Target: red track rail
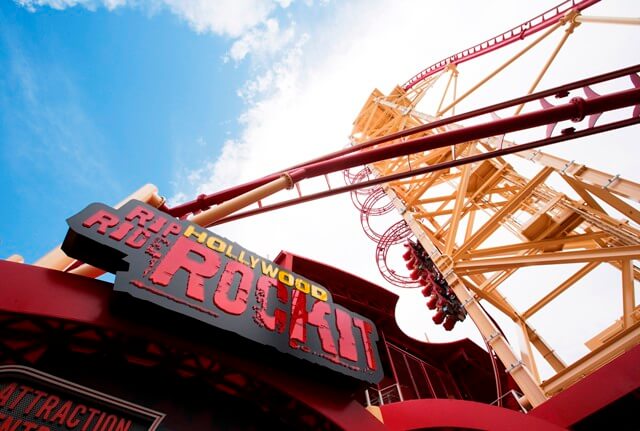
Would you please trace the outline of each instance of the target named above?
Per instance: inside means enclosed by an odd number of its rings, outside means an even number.
[[[404,130],[357,145],[346,148],[297,165],[285,170],[274,173],[265,177],[208,195],[201,195],[196,199],[171,208],[164,206],[160,209],[175,217],[184,217],[191,213],[196,213],[252,190],[277,178],[285,172],[321,161],[335,159],[386,142],[461,121],[521,104],[552,96],[556,96],[567,93],[572,90],[577,89],[640,72],[640,65],[630,67],[574,82],[504,102],[499,103],[429,123],[410,129]],[[353,185],[351,191],[359,188]]]
[[[575,98],[568,103],[553,106],[540,110],[469,127],[411,140],[401,143],[310,164],[290,172],[294,181],[338,171],[385,159],[433,149],[538,126],[554,124],[563,120],[579,120],[583,117],[628,106],[635,106],[630,118],[598,126],[592,123],[584,130],[565,129],[558,135],[518,145],[447,162],[359,182],[342,187],[237,213],[216,221],[215,225],[277,209],[363,188],[369,188],[377,185],[439,170],[553,144],[640,123],[640,78],[636,75],[640,70],[640,64],[624,69],[551,89],[447,119],[434,122],[395,134],[402,133],[409,135],[424,129],[455,121],[459,118],[468,118],[534,100],[542,101],[544,97],[554,95],[559,98],[567,97],[570,90],[626,76],[630,76],[633,88],[603,96],[595,96],[589,99]],[[369,145],[364,144],[352,150],[356,151]]]
[[[264,206],[260,208],[252,209],[230,215],[211,224],[218,225],[267,212],[340,194],[353,191],[360,187],[369,187],[400,180],[441,170],[511,154],[526,150],[533,149],[609,131],[638,124],[640,124],[640,116],[634,117],[579,131],[568,131],[557,136],[551,137],[493,151],[424,167],[373,179],[363,183],[358,183],[313,194]]]
[[[375,242],[379,242],[383,235],[376,232],[371,225],[370,218],[373,216],[380,216],[388,213],[392,211],[394,207],[393,203],[387,196],[382,187],[378,186],[373,189],[374,190],[366,199],[360,210],[360,218],[362,227],[367,237]],[[380,201],[382,201],[383,205],[379,205]]]
[[[586,116],[640,104],[640,87],[586,99],[580,98],[573,98],[567,103],[555,106],[551,105],[547,108],[485,123],[462,128],[373,149],[365,152],[352,154],[335,159],[319,162],[294,170],[289,173],[294,182],[379,161],[426,151],[479,139],[556,123],[565,120],[579,121]]]
[[[487,40],[443,59],[428,67],[414,76],[402,85],[404,90],[410,89],[428,77],[444,69],[450,64],[459,64],[488,53],[515,42],[544,29],[560,21],[566,14],[569,10],[576,10],[580,11],[600,1],[601,0],[567,0],[539,15],[509,30]]]
[[[420,286],[419,281],[413,279],[409,276],[400,274],[389,267],[388,262],[388,252],[392,246],[398,246],[406,240],[414,235],[410,228],[403,219],[390,226],[387,230],[379,239],[376,249],[376,259],[379,271],[383,278],[395,286],[405,288],[415,288]]]

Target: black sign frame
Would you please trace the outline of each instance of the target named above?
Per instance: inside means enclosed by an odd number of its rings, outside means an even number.
[[[11,383],[0,386],[0,421],[7,426],[4,421],[12,421],[10,429],[25,428],[36,431],[46,429],[53,431],[65,431],[75,429],[91,429],[98,428],[108,430],[126,429],[133,431],[155,431],[165,417],[165,414],[102,392],[78,384],[27,366],[17,365],[0,365],[0,384],[7,381]]]
[[[377,383],[383,378],[383,371],[377,347],[378,336],[376,327],[372,321],[333,302],[330,291],[308,279],[285,269],[225,238],[185,220],[177,220],[143,202],[131,200],[117,210],[100,203],[93,203],[67,220],[69,229],[62,246],[67,255],[116,274],[114,289],[237,334],[256,342],[274,347],[280,351],[370,383]]]

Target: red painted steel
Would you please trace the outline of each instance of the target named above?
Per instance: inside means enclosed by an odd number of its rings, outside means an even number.
[[[401,402],[381,406],[385,424],[380,423],[347,393],[309,379],[293,375],[286,369],[256,367],[256,358],[235,356],[200,340],[168,333],[152,322],[132,324],[126,316],[113,314],[109,306],[112,294],[112,285],[105,282],[23,264],[0,261],[0,273],[3,283],[0,292],[0,312],[37,318],[53,318],[72,323],[88,325],[109,331],[150,340],[159,339],[173,348],[218,358],[226,363],[233,363],[238,370],[264,382],[309,406],[343,428],[357,430],[412,429],[426,427],[458,427],[484,429],[490,424],[491,429],[518,429],[523,431],[542,429],[563,429],[573,425],[640,387],[640,369],[636,366],[640,358],[640,346],[635,347],[599,370],[525,415],[511,410],[473,402],[449,399],[426,399]],[[374,292],[365,280],[360,287],[344,280],[335,293],[343,301],[374,309],[385,308],[384,315],[393,314],[392,298],[397,298],[394,294],[381,290]],[[327,278],[338,280],[338,270],[292,256],[283,256],[281,260],[293,269],[302,270],[305,274],[313,268]],[[459,342],[433,347],[440,349],[461,348]],[[367,301],[362,301],[362,295],[353,295],[355,287],[359,293],[367,294]],[[438,350],[441,357],[446,352]]]
[[[391,430],[410,430],[431,428],[444,429],[470,429],[500,431],[510,431],[514,430],[523,431],[560,431],[566,429],[548,421],[522,413],[507,409],[470,401],[450,399],[420,399],[391,404],[382,406],[381,409],[385,425]]]
[[[334,159],[316,163],[294,170],[290,174],[294,182],[357,166],[388,159],[426,151],[461,143],[528,129],[561,121],[574,119],[578,121],[589,115],[640,104],[640,89],[634,88],[590,99],[574,98],[568,103],[489,122],[416,139]]]
[[[343,149],[272,174],[262,178],[208,195],[201,195],[195,200],[170,208],[164,207],[160,209],[175,217],[183,217],[190,213],[196,213],[252,190],[277,178],[284,172],[319,162],[326,161],[368,148],[386,142],[439,127],[460,122],[467,119],[494,112],[521,104],[551,96],[566,95],[569,91],[577,89],[629,75],[633,76],[640,71],[640,64],[630,67],[585,79],[522,97],[499,103],[465,113],[446,118],[365,142],[365,143]]]
[[[368,187],[440,170],[510,154],[574,139],[633,125],[640,123],[640,117],[635,117],[613,122],[579,131],[571,130],[556,136],[497,150],[447,162],[441,163],[391,175],[314,194],[238,213],[216,221],[214,225],[220,224],[269,211],[334,195],[354,190],[361,187]],[[449,142],[443,143],[438,139],[437,145],[426,149],[431,149],[463,142],[473,139],[482,139],[478,138],[460,139],[459,134]],[[629,102],[630,107],[639,103],[640,89],[627,91],[635,92],[630,96],[636,99]],[[576,115],[589,115],[583,106],[573,108]],[[438,135],[428,136],[427,138],[450,136],[448,132]],[[495,136],[503,133],[494,133],[482,137]],[[369,155],[373,151],[369,151],[363,155]],[[544,110],[536,112],[544,114]],[[549,120],[550,124],[557,120]],[[455,132],[459,132],[466,129],[460,129]],[[625,98],[631,95],[626,93]],[[521,117],[511,117],[516,119]],[[406,144],[413,141],[407,141]]]
[[[217,225],[247,217],[282,208],[336,195],[354,190],[360,187],[365,187],[382,184],[432,172],[442,169],[446,169],[510,154],[526,150],[550,145],[561,142],[634,125],[640,123],[640,117],[636,117],[611,123],[593,128],[560,135],[552,138],[547,138],[490,152],[416,169],[409,171],[377,178],[363,183],[346,186],[293,199],[234,214],[217,221],[212,225]]]
[[[286,368],[264,367],[256,357],[234,355],[221,348],[216,348],[215,344],[162,330],[151,321],[147,324],[133,323],[125,317],[113,314],[109,307],[113,286],[109,283],[58,271],[0,260],[0,276],[3,286],[0,290],[0,313],[59,319],[65,321],[80,323],[147,340],[159,340],[175,349],[198,353],[233,364],[234,368],[267,384],[316,410],[341,428],[353,430],[383,430],[388,429],[371,415],[357,401],[353,400],[350,393],[314,381],[313,376],[294,375]]]
[[[383,278],[391,284],[400,287],[406,287],[408,288],[420,286],[419,280],[411,278],[410,276],[402,275],[389,267],[388,256],[388,252],[392,246],[398,246],[407,239],[414,236],[413,232],[403,219],[388,228],[378,241],[376,249],[376,259],[378,268]]]
[[[640,345],[637,345],[627,352],[575,384],[534,409],[528,414],[567,427],[571,426],[624,396],[640,388]]]
[[[414,76],[402,85],[403,89],[408,90],[430,76],[445,69],[450,64],[459,64],[491,52],[515,42],[525,39],[526,37],[538,32],[558,22],[565,17],[566,13],[572,10],[576,10],[580,11],[600,1],[601,0],[566,0],[558,5],[511,29],[487,40],[443,59],[428,67]]]
[[[77,333],[84,338],[91,327],[102,333],[143,339],[153,343],[159,343],[182,357],[191,357],[191,353],[206,358],[213,358],[245,375],[259,380],[303,403],[344,429],[355,430],[381,430],[388,429],[365,410],[363,406],[353,399],[351,392],[326,385],[312,373],[304,376],[294,374],[286,367],[268,366],[252,355],[240,357],[192,335],[168,331],[163,323],[132,318],[121,311],[116,314],[111,307],[113,286],[106,282],[42,268],[0,260],[0,277],[3,281],[0,291],[0,315],[28,318],[35,321],[55,319],[68,327],[79,325],[86,329]],[[376,319],[396,342],[403,346],[411,345],[413,351],[425,356],[445,359],[462,355],[472,358],[472,363],[490,367],[484,361],[486,353],[468,339],[447,343],[429,345],[413,341],[396,326],[394,316],[398,296],[366,281],[332,267],[283,252],[276,259],[277,263],[293,271],[298,271],[321,283],[331,284],[334,297],[341,305],[352,307],[362,314]],[[134,355],[129,360],[139,364],[142,357]]]
[[[388,197],[382,188],[383,187],[376,187],[371,189],[372,191],[365,200],[361,207],[359,208],[360,214],[360,219],[363,230],[368,238],[377,243],[382,238],[383,234],[376,232],[374,228],[371,225],[371,217],[381,216],[390,212],[394,209],[393,202]],[[382,200],[382,204],[378,203]]]

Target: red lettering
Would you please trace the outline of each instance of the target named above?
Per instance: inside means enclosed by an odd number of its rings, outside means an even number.
[[[99,410],[92,408],[87,409],[89,410],[90,414],[85,423],[83,427],[82,426],[82,431],[86,431],[88,426],[91,424],[95,415],[100,412]]]
[[[141,206],[138,206],[125,216],[125,220],[132,221],[138,218],[138,226],[144,227],[146,223],[153,219],[154,215],[150,210]]]
[[[40,426],[33,422],[27,421],[23,423],[23,431],[31,431],[37,429],[35,428],[45,429],[48,431],[49,429],[48,427]]]
[[[155,220],[153,224],[148,227],[149,230],[155,233],[158,233],[163,226],[164,226],[167,221],[167,219],[162,217],[160,217]]]
[[[60,403],[60,398],[54,395],[50,395],[45,401],[38,411],[35,415],[38,418],[44,414],[44,420],[48,420],[48,417],[52,409],[56,407]]]
[[[96,423],[96,424],[93,429],[93,431],[97,431],[102,423],[105,417],[105,413],[103,412],[102,412]]]
[[[214,304],[222,310],[230,314],[236,315],[240,315],[246,310],[248,297],[253,281],[253,271],[247,266],[236,261],[228,261],[220,280],[218,287],[214,295],[213,300]],[[236,293],[232,299],[230,294],[231,290],[236,274],[240,276]]]
[[[278,301],[283,304],[287,304],[288,296],[288,292],[284,285],[280,284],[273,278],[265,276],[261,276],[257,283],[257,294],[260,299],[261,306],[257,311],[259,321],[263,322],[266,329],[279,333],[283,332],[285,328],[287,315],[286,311],[276,307],[274,307],[273,315],[268,314],[269,301],[268,299],[270,288],[275,287],[277,292],[276,296]]]
[[[131,421],[130,420],[126,420],[122,418],[120,418],[116,427],[115,431],[127,431],[129,430],[131,425]]]
[[[306,299],[307,295],[297,290],[292,290],[292,295],[291,317],[289,331],[289,341],[291,347],[297,347],[296,341],[304,343],[306,342],[306,327],[308,316],[306,309]]]
[[[349,313],[337,307],[335,311],[336,315],[336,323],[339,335],[339,353],[341,357],[355,362],[358,358],[355,339],[353,331],[352,318]]]
[[[52,422],[56,422],[56,421],[61,425],[65,424],[66,419],[69,414],[71,410],[72,405],[73,405],[71,401],[66,401],[58,410],[49,420]]]
[[[315,301],[310,312],[306,311],[306,301],[307,295],[302,292],[297,290],[292,290],[292,307],[289,338],[291,347],[297,347],[296,341],[306,345],[307,339],[307,323],[317,328],[322,348],[326,353],[335,355],[337,353],[334,341],[333,333],[325,317],[332,312],[330,306],[327,302],[321,301]]]
[[[151,235],[148,231],[141,227],[138,227],[129,237],[126,241],[125,244],[133,248],[139,248],[143,246],[147,241]]]
[[[16,419],[14,423],[14,418],[7,416],[6,418],[5,416],[5,420],[0,426],[0,431],[16,431],[21,423],[23,421]]]
[[[312,307],[312,308],[308,315],[308,324],[316,327],[317,328],[322,348],[325,352],[333,355],[337,354],[332,330],[329,326],[326,316],[332,313],[330,305],[327,302],[316,300]]]
[[[27,421],[23,423],[23,431],[30,431],[34,430],[39,427],[39,425],[33,422]],[[47,428],[46,428],[47,430],[49,429]]]
[[[221,263],[218,254],[206,247],[184,237],[180,237],[169,251],[158,267],[150,277],[151,282],[163,286],[167,286],[175,274],[180,269],[184,269],[189,273],[186,294],[189,297],[200,301],[204,301],[204,279],[212,277],[218,270]],[[200,261],[195,260],[191,255],[199,255]]]
[[[116,215],[105,210],[99,210],[83,222],[83,226],[89,228],[96,224],[100,225],[96,231],[101,234],[105,234],[107,229],[118,225],[119,219]]]
[[[30,403],[24,411],[25,415],[30,413],[30,412],[37,404],[41,399],[42,398],[47,395],[47,393],[42,391],[36,390],[34,392],[34,397]]]
[[[107,416],[101,428],[101,431],[108,430],[112,430],[116,424],[117,422],[117,418],[116,416],[111,414]]]
[[[134,225],[128,222],[124,223],[120,224],[117,229],[110,234],[109,237],[117,241],[120,241],[133,229]]]
[[[168,227],[163,231],[162,236],[166,237],[170,234],[177,235],[181,233],[181,228],[180,224],[176,223],[170,223]]]
[[[7,416],[3,414],[0,414],[0,420],[4,420],[0,426],[0,431],[31,431],[36,429],[36,428],[40,431],[49,431],[48,427],[37,424],[30,421],[25,421]]]
[[[355,317],[353,318],[356,327],[360,330],[364,344],[368,367],[372,370],[376,370],[377,366],[375,361],[373,341],[371,337],[373,330],[371,323]]]
[[[76,418],[79,412],[83,415],[86,413],[87,409],[84,405],[80,404],[79,403],[72,411],[67,420],[66,425],[68,428],[72,429],[79,425],[80,421],[80,420]]]
[[[18,395],[8,407],[11,410],[13,410],[17,404],[21,401],[28,392],[32,391],[32,388],[25,386],[21,386],[20,388],[20,392]]]
[[[7,402],[17,387],[17,383],[11,383],[3,388],[0,392],[0,406],[4,406]]]

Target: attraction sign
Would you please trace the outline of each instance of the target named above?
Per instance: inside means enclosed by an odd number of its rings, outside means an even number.
[[[283,268],[229,240],[185,220],[177,220],[141,201],[131,200],[118,210],[96,202],[67,220],[69,227],[62,248],[69,256],[116,274],[115,289],[240,335],[256,342],[272,346],[281,351],[371,383],[378,383],[383,374],[376,344],[379,336],[373,322],[333,302],[330,291],[314,282]]]
[[[0,430],[15,431],[21,430],[32,431],[154,431],[165,416],[163,414],[129,402],[24,366],[9,365],[0,367]]]

